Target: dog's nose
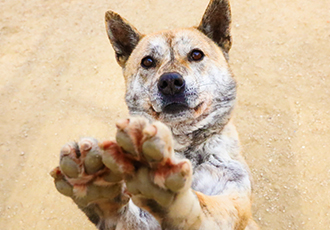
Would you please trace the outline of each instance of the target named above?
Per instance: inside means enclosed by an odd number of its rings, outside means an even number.
[[[178,94],[184,91],[185,85],[185,81],[181,75],[177,73],[173,72],[169,72],[171,73],[164,73],[160,78],[158,82],[158,87],[159,91],[166,95],[171,95]]]

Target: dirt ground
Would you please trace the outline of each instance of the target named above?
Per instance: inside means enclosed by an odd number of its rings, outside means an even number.
[[[101,0],[97,1],[87,0],[29,0],[0,0],[0,216],[0,229],[96,229],[69,199],[58,194],[48,173],[58,162],[59,148],[66,142],[84,136],[93,136],[102,140],[112,138],[114,134],[114,120],[128,115],[123,99],[124,91],[123,79],[104,29],[104,14],[109,8],[119,12],[144,33],[165,29],[197,25],[209,0],[169,0],[163,1],[141,0]],[[237,126],[246,158],[255,179],[255,189],[254,216],[262,229],[315,229],[319,230],[330,229],[330,75],[330,0],[309,1],[305,0],[232,0],[233,23],[232,28],[234,41],[230,56],[231,66],[239,85],[238,101],[235,113]]]

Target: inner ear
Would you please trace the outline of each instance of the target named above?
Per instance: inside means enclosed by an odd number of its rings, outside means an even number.
[[[107,33],[111,43],[115,51],[117,61],[121,67],[124,67],[127,60],[134,49],[142,37],[143,35],[138,32],[138,30],[127,21],[118,14],[112,11],[108,11],[105,15],[106,27]]]
[[[228,54],[232,44],[230,32],[231,18],[231,14],[230,5],[228,0],[211,0],[209,4],[197,29],[199,30],[215,42],[219,46],[220,46],[225,53]]]

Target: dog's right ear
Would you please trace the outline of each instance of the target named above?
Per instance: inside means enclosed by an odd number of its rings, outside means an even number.
[[[135,47],[138,43],[142,36],[134,26],[130,25],[130,23],[123,18],[118,14],[112,11],[108,11],[105,15],[106,27],[107,33],[111,43],[115,51],[117,61],[121,67],[124,67],[127,60]]]
[[[219,46],[220,46],[227,56],[231,46],[232,41],[230,33],[231,15],[229,0],[210,0],[207,8],[203,16],[202,20],[197,28],[199,30],[215,42]]]

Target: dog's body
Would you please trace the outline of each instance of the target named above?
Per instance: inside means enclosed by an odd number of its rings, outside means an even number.
[[[70,143],[62,147],[60,167],[52,171],[57,189],[63,194],[71,197],[99,229],[258,229],[251,217],[251,178],[248,167],[241,155],[237,133],[231,120],[231,116],[236,96],[236,84],[228,65],[228,52],[231,46],[230,27],[230,10],[228,0],[215,0],[210,2],[200,25],[196,28],[180,29],[160,32],[146,36],[142,35],[124,19],[114,12],[106,12],[107,32],[116,53],[117,60],[123,69],[126,85],[126,101],[131,115],[145,117],[140,119],[135,117],[118,122],[117,142],[105,142],[98,145],[94,139],[84,138],[78,144]]]

